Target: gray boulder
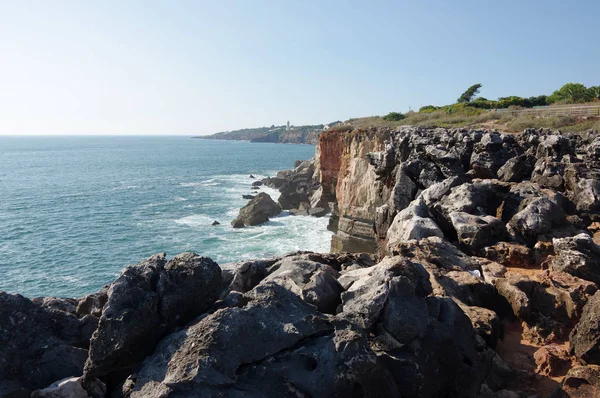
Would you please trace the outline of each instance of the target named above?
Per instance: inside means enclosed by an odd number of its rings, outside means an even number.
[[[487,215],[483,216],[479,216],[457,211],[449,214],[450,219],[455,230],[460,243],[469,249],[472,253],[476,253],[480,249],[493,244],[503,239],[507,233],[503,222],[495,217]]]
[[[37,390],[31,394],[31,398],[104,398],[107,390],[105,385],[99,380],[95,378],[71,377],[57,381],[51,385],[43,389]]]
[[[600,285],[600,246],[595,243],[589,235],[583,233],[572,237],[553,239],[553,243],[555,255],[551,260],[550,266],[553,270],[562,271],[578,277],[584,279],[588,280]]]
[[[584,307],[580,320],[571,333],[569,338],[571,346],[576,357],[584,364],[591,364],[600,365],[600,293],[596,292],[588,301]]]
[[[83,366],[87,357],[89,341],[98,321],[95,317],[89,315],[79,318],[71,313],[36,303],[22,296],[0,292],[0,391],[28,391],[45,387],[57,380],[75,375],[80,376],[83,372]]]
[[[507,225],[507,229],[510,234],[517,239],[521,239],[530,244],[533,244],[538,241],[538,236],[545,234],[565,224],[566,220],[564,211],[552,201],[544,197],[540,197],[531,200],[524,209],[519,212],[512,217]]]
[[[173,327],[184,324],[206,311],[217,300],[221,286],[221,275],[219,266],[208,258],[199,256],[193,253],[185,253],[177,256],[167,263],[165,253],[152,257],[141,263],[126,268],[108,290],[108,299],[101,316],[97,330],[93,334],[90,344],[89,356],[85,368],[85,375],[103,378],[126,376],[136,364],[149,355],[160,338]]]
[[[432,236],[444,237],[443,233],[436,224],[430,217],[429,210],[421,195],[407,207],[396,215],[387,231],[387,245],[389,250],[401,242],[415,239],[420,240]]]
[[[225,308],[198,320],[186,329],[166,337],[132,378],[135,384],[130,397],[199,396],[257,397],[272,396],[293,397],[300,391],[309,396],[353,395],[357,390],[369,396],[396,396],[395,385],[385,378],[386,371],[379,366],[363,335],[349,324],[332,322],[290,291],[275,283],[264,283],[246,294],[246,305],[236,308]]]
[[[272,199],[267,193],[259,193],[256,197],[251,200],[240,210],[237,218],[232,221],[232,226],[236,228],[244,226],[250,226],[259,225],[268,221],[270,217],[274,217],[281,213],[281,206],[274,201]]]

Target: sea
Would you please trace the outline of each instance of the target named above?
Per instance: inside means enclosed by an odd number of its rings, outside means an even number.
[[[315,146],[304,145],[194,139],[180,136],[143,137],[137,136],[36,136],[8,137],[0,137],[0,290],[28,296],[80,297],[98,290],[115,279],[125,266],[136,263],[156,253],[166,252],[169,258],[189,250],[222,263],[275,256],[298,250],[329,251],[331,235],[326,229],[328,217],[293,216],[285,212],[260,226],[234,229],[229,224],[247,202],[241,195],[253,193],[251,175],[258,179],[275,175],[277,171],[294,168],[294,161],[314,157]],[[276,200],[279,194],[275,189],[260,187]],[[212,226],[213,221],[218,221],[220,225]]]

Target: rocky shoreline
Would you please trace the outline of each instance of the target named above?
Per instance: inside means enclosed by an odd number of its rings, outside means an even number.
[[[267,219],[278,207],[299,214],[321,215],[331,212],[330,227],[335,233],[331,254],[300,252],[276,258],[221,264],[193,253],[185,253],[168,260],[163,253],[124,269],[117,279],[97,293],[77,299],[47,297],[32,299],[0,292],[0,397],[330,397],[600,397],[600,234],[600,138],[597,134],[575,135],[529,129],[518,135],[462,129],[401,128],[344,132],[328,131],[320,135],[315,159],[297,163],[295,169],[262,181],[282,191],[278,202],[261,208],[263,218],[243,217],[241,223]]]

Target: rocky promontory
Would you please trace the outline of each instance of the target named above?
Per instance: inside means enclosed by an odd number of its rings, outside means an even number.
[[[530,129],[519,135],[464,129],[403,128],[342,132],[330,131],[320,134],[316,157],[263,182],[282,191],[277,206],[300,214],[331,213],[330,227],[334,232],[331,254],[299,252],[275,258],[220,264],[191,252],[169,259],[163,253],[126,268],[114,282],[86,297],[74,299],[47,297],[32,299],[0,292],[0,397],[380,397],[600,397],[600,247],[597,243],[600,229],[600,139],[595,133],[576,135]]]

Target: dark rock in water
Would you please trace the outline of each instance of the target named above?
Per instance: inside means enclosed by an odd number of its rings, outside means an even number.
[[[551,269],[566,272],[570,274],[593,282],[600,285],[600,246],[595,243],[589,235],[585,234],[579,234],[575,236],[558,239],[554,239],[553,243],[555,255],[550,262]]]
[[[255,198],[255,195],[244,195],[246,194],[242,195],[243,200],[244,199],[246,199],[250,200]]]
[[[570,344],[577,358],[584,364],[591,364],[600,365],[600,293],[597,292],[594,296],[592,296],[584,307],[580,320],[571,333],[570,338]]]
[[[255,188],[256,188],[263,185],[263,182],[261,181],[255,181],[252,183],[252,187]]]
[[[102,314],[98,326],[91,339],[89,355],[85,368],[86,376],[105,378],[127,376],[133,367],[151,353],[158,340],[169,330],[175,326],[184,324],[207,310],[218,297],[221,285],[221,275],[219,266],[208,258],[189,253],[179,255],[167,263],[165,253],[151,257],[142,263],[126,268],[108,290],[108,300]]]
[[[106,393],[106,386],[99,380],[95,378],[72,377],[60,380],[47,387],[46,388],[34,391],[31,395],[32,398],[104,398]]]
[[[210,224],[213,226],[221,225],[220,224],[219,222],[215,220],[216,221],[214,221]]]
[[[253,396],[295,396],[299,390],[310,396],[351,396],[358,391],[369,396],[396,396],[395,384],[386,377],[386,371],[378,363],[361,332],[348,324],[331,320],[288,290],[274,283],[265,283],[245,295],[247,304],[240,308],[226,308],[198,320],[186,330],[171,335],[164,339],[135,375],[135,385],[130,397],[164,396],[182,394],[186,396],[210,396],[223,395],[232,397]]]
[[[234,228],[242,228],[245,226],[243,220],[237,218],[233,220],[232,219],[231,226]]]
[[[251,174],[250,173],[249,178],[254,179],[256,178]]]
[[[45,307],[22,296],[0,292],[0,390],[27,391],[46,387],[55,381],[66,377],[82,375],[85,361],[88,355],[87,346],[98,321],[96,317],[89,315],[79,318],[70,312],[65,312],[59,309]]]
[[[313,207],[308,210],[308,214],[315,217],[322,217],[328,214],[329,213],[329,209],[327,208],[317,207]]]
[[[244,226],[252,226],[261,224],[267,222],[270,217],[274,217],[281,213],[281,207],[275,202],[271,198],[267,193],[259,193],[255,198],[251,200],[247,205],[240,209],[238,217],[232,221],[232,227],[237,228]]]

